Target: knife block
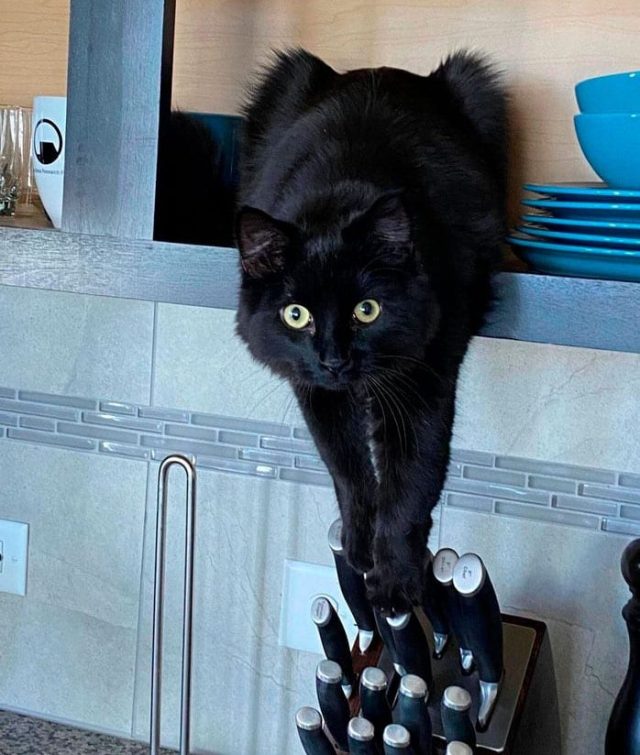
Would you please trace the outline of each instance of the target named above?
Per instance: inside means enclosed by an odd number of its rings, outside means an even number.
[[[502,688],[487,730],[477,734],[478,745],[476,751],[480,755],[499,753],[506,755],[553,755],[560,752],[560,732],[554,669],[546,625],[539,621],[502,614],[503,627],[505,676]],[[466,688],[472,696],[472,720],[475,725],[475,714],[478,708],[478,686],[477,673],[465,678],[460,672],[456,644],[451,642],[443,657],[432,661],[434,688],[429,704],[433,730],[433,745],[435,754],[443,753],[446,748],[440,718],[440,701],[446,686],[457,685]],[[390,678],[393,672],[392,664],[379,640],[363,655],[354,647],[352,655],[356,676],[367,666],[376,665],[384,669]],[[350,701],[352,715],[357,715],[360,706],[357,692]],[[395,674],[389,687],[389,693],[393,699],[396,695],[399,679]],[[420,616],[429,637],[431,630],[425,617]]]

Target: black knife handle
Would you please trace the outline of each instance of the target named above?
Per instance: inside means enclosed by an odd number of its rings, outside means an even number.
[[[503,629],[499,605],[492,583],[480,557],[471,552],[461,557],[456,564],[454,571],[454,587],[459,596],[459,600],[466,641],[474,656],[480,680],[492,683],[500,682],[503,671]]]
[[[444,593],[443,586],[435,577],[433,571],[433,556],[429,551],[425,571],[425,581],[422,605],[424,611],[431,624],[434,631],[442,635],[448,635],[451,630],[450,623],[447,615],[446,600]]]
[[[463,651],[470,651],[468,629],[463,617],[459,596],[453,585],[453,575],[455,567],[459,559],[458,554],[453,549],[443,548],[435,554],[433,562],[433,572],[435,580],[440,584],[441,594],[446,613],[448,617],[450,626],[456,639],[461,654],[461,667],[463,674],[468,675],[473,671],[472,659],[468,658],[469,654]],[[462,661],[463,654],[472,664],[465,667]]]
[[[343,686],[349,686],[353,688],[355,682],[350,645],[345,630],[339,617],[329,600],[325,596],[320,596],[313,601],[311,609],[312,620],[316,624],[324,651],[327,659],[337,662],[343,671]]]
[[[413,674],[422,678],[427,685],[429,692],[432,692],[433,680],[431,665],[431,650],[425,633],[415,613],[412,611],[406,614],[387,619],[387,624],[391,627],[397,660],[407,674]]]
[[[378,667],[368,667],[363,670],[360,679],[360,687],[359,691],[360,697],[361,715],[373,724],[377,740],[381,745],[382,739],[382,733],[385,727],[392,722],[391,708],[387,699],[387,681],[386,674]]]
[[[342,689],[342,670],[338,664],[329,660],[323,660],[318,665],[316,672],[316,688],[319,706],[327,728],[341,749],[348,750],[347,728],[351,716],[348,702]]]
[[[432,726],[426,700],[428,690],[425,681],[417,676],[409,674],[401,678],[397,700],[393,712],[394,722],[403,726],[409,731],[412,745],[417,755],[432,755]]]
[[[415,751],[411,743],[411,738],[407,729],[401,725],[397,724],[391,724],[384,729],[383,736],[384,755],[397,755],[398,752],[404,755],[416,755]]]
[[[394,639],[394,635],[384,616],[379,610],[375,609],[374,612],[375,622],[378,633],[382,639],[383,644],[389,655],[395,668],[399,663]]]
[[[448,744],[445,755],[473,755],[473,749],[465,743],[457,741],[453,741]]]
[[[375,733],[373,724],[364,717],[360,716],[350,720],[348,728],[349,751],[350,755],[378,755],[379,751],[375,739]]]
[[[329,544],[333,553],[340,589],[353,615],[359,629],[374,632],[376,627],[373,611],[367,597],[364,577],[353,569],[348,563],[344,555],[342,544],[342,519],[337,519],[332,523],[328,534]]]
[[[335,755],[335,750],[324,733],[322,726],[322,718],[319,712],[313,708],[307,707],[303,707],[298,710],[296,714],[296,724],[301,743],[306,755]]]
[[[455,741],[465,743],[473,749],[476,745],[476,733],[469,714],[472,703],[471,695],[466,689],[456,686],[450,686],[445,690],[441,702],[441,717],[444,735],[447,742]]]

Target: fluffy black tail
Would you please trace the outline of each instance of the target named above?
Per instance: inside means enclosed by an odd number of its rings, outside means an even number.
[[[497,177],[503,187],[506,179],[507,157],[507,98],[501,74],[490,61],[481,55],[466,51],[451,54],[432,75],[446,85],[455,104],[459,110],[472,126],[484,148],[488,151],[491,163],[497,171]]]
[[[272,60],[250,84],[246,92],[242,112],[245,117],[240,168],[242,184],[246,185],[250,181],[255,168],[254,160],[257,147],[272,135],[287,128],[294,118],[306,111],[325,91],[327,86],[338,75],[331,67],[315,56],[299,47],[291,50],[275,52]]]

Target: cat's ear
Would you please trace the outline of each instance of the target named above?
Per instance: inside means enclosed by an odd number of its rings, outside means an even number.
[[[395,191],[384,194],[373,203],[368,210],[354,219],[344,231],[344,235],[346,239],[362,240],[369,239],[404,252],[408,252],[411,241],[411,222],[401,192]]]
[[[238,212],[236,222],[236,238],[241,257],[241,264],[244,271],[251,277],[256,279],[281,272],[285,265],[287,252],[293,240],[296,230],[292,225],[276,220],[266,213],[260,210],[245,206]]]

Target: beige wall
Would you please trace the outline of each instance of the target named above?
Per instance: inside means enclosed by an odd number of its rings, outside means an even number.
[[[66,83],[69,13],[70,0],[0,0],[0,103],[30,106],[35,95],[65,95]]]
[[[216,0],[178,0],[174,100],[182,108],[228,112],[237,110],[242,84],[257,63],[263,61],[269,48],[300,43],[338,68],[373,65],[393,65],[427,73],[450,50],[468,46],[487,51],[506,70],[512,96],[513,143],[511,213],[514,218],[519,200],[519,186],[523,181],[592,180],[596,178],[582,157],[574,135],[572,117],[576,110],[573,87],[579,79],[600,73],[639,68],[640,6],[637,0],[570,0],[561,3],[556,0],[366,0]]]
[[[512,94],[513,130],[513,210],[517,204],[518,186],[524,180],[584,180],[594,177],[576,145],[571,118],[576,109],[572,87],[577,80],[597,73],[639,68],[640,6],[637,0],[513,0],[303,0],[178,0],[174,101],[181,108],[226,112],[237,111],[243,83],[270,48],[293,44],[304,45],[339,68],[368,65],[396,65],[427,73],[450,49],[469,46],[488,51],[506,70]],[[0,101],[29,102],[34,93],[60,93],[64,91],[69,0],[0,0]]]

